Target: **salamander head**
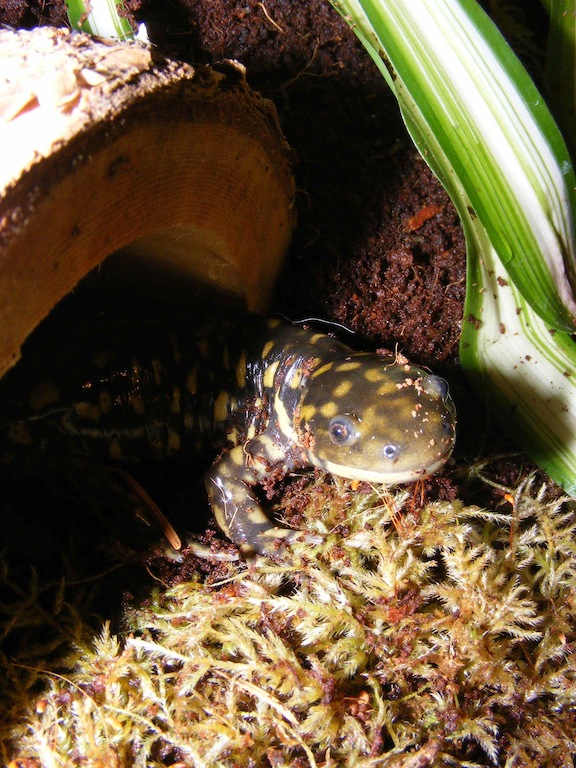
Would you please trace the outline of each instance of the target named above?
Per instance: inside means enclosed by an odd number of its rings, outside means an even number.
[[[321,366],[311,374],[301,405],[296,426],[311,464],[333,474],[346,478],[391,484],[409,482],[434,473],[442,467],[451,454],[455,440],[455,409],[445,380],[413,365],[400,365],[374,354],[354,353],[344,358]]]

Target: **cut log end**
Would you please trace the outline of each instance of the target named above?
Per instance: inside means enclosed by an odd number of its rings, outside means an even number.
[[[185,280],[234,297],[250,309],[265,310],[276,277],[289,244],[294,220],[294,189],[289,152],[272,104],[248,88],[240,66],[229,63],[218,71],[208,68],[197,69],[158,56],[136,44],[110,44],[64,30],[42,28],[31,31],[1,31],[0,107],[0,375],[18,359],[23,341],[45,316],[88,273],[108,258],[119,266],[180,283]]]

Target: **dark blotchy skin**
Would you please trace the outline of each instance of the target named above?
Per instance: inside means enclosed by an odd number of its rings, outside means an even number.
[[[155,460],[211,446],[226,449],[206,474],[206,491],[219,526],[234,543],[265,554],[297,536],[299,532],[275,527],[262,510],[252,488],[273,475],[312,466],[346,478],[391,484],[409,482],[437,471],[449,458],[455,441],[455,410],[445,381],[418,367],[373,354],[355,352],[332,337],[274,319],[248,315],[233,321],[213,320],[200,327],[179,328],[178,333],[144,327],[128,342],[120,337],[95,353],[84,348],[65,351],[73,364],[62,376],[52,373],[25,389],[18,382],[21,372],[10,373],[2,384],[5,459],[29,451],[61,449],[120,462]]]

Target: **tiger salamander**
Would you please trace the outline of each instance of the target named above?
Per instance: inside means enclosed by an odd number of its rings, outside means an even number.
[[[450,457],[455,439],[455,411],[446,381],[424,369],[372,353],[357,352],[331,336],[272,318],[251,315],[232,321],[218,319],[177,334],[159,328],[141,328],[129,339],[111,340],[96,352],[83,343],[78,349],[66,348],[67,371],[45,373],[31,388],[9,382],[23,378],[16,368],[2,383],[3,423],[4,459],[33,450],[67,450],[113,462],[160,459],[209,446],[223,450],[204,477],[208,498],[220,529],[237,545],[266,554],[299,535],[298,531],[276,527],[266,515],[254,491],[268,480],[300,468],[315,467],[343,478],[386,484],[408,483],[438,471]]]

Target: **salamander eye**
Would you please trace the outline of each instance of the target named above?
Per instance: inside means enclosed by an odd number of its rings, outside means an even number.
[[[357,423],[353,416],[337,415],[330,420],[328,430],[331,441],[335,444],[341,446],[350,446],[355,444],[358,440],[360,436]]]
[[[449,385],[444,379],[436,375],[431,374],[424,377],[421,383],[423,389],[428,395],[439,398],[443,401],[447,400],[449,393]]]
[[[396,459],[399,452],[399,447],[393,444],[388,444],[384,446],[383,451],[382,451],[385,458],[392,460]]]

